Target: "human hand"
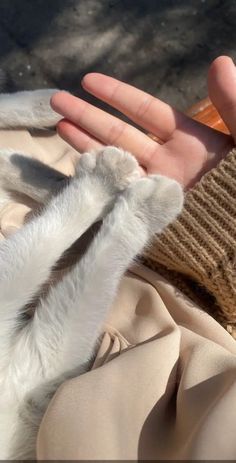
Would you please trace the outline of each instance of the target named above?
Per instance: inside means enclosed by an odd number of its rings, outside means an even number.
[[[142,128],[155,135],[162,140],[163,144],[158,143],[136,128],[84,101],[65,92],[58,92],[51,99],[52,108],[65,118],[58,123],[58,132],[63,138],[79,151],[86,151],[106,145],[116,145],[133,153],[146,173],[150,174],[159,173],[173,178],[180,182],[184,188],[190,188],[206,172],[215,166],[227,153],[234,144],[232,138],[191,119],[167,104],[131,86],[110,77],[100,74],[92,73],[85,76],[82,81],[82,85],[85,90],[117,109]],[[209,94],[213,103],[216,107],[236,140],[236,96],[236,73],[234,65],[231,59],[227,57],[219,57],[211,64],[208,79]]]

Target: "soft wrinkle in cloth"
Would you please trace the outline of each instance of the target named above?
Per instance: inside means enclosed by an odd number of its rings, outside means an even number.
[[[235,402],[236,390],[236,345],[234,340],[219,324],[161,277],[147,268],[139,266],[125,276],[104,329],[104,336],[95,361],[95,369],[62,385],[52,400],[42,422],[38,437],[38,459],[113,460],[224,459],[234,459],[236,454],[234,431],[236,424]]]

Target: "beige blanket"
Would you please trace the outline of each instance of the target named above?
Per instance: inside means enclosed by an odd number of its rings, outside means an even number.
[[[93,367],[91,371],[62,385],[51,402],[41,425],[38,437],[37,454],[39,459],[105,459],[156,459],[236,459],[236,344],[227,332],[209,316],[153,271],[137,265],[123,278],[117,297],[105,326],[103,339]],[[55,135],[33,136],[26,131],[2,132],[0,134],[0,147],[12,147],[28,153],[66,173],[72,173],[76,153]],[[24,215],[28,210],[27,206],[10,201],[0,212],[0,222],[2,238],[22,224]]]

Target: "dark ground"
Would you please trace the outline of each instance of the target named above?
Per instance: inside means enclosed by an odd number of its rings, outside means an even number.
[[[32,89],[42,87],[59,87],[78,93],[81,76],[90,71],[103,72],[135,85],[157,96],[183,110],[206,95],[206,75],[209,64],[219,54],[227,54],[236,59],[236,0],[102,0],[0,0],[0,68],[6,71],[7,78],[4,90]]]

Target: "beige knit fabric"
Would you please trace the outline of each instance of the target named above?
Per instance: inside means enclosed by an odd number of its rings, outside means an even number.
[[[192,296],[195,289],[195,296],[202,299],[210,297],[206,292],[201,290],[199,286],[193,285],[192,280],[197,282],[206,289],[215,297],[216,303],[215,308],[218,312],[218,316],[224,324],[229,324],[233,326],[236,321],[236,251],[235,247],[236,239],[236,148],[234,148],[218,167],[209,172],[186,196],[184,209],[179,217],[160,237],[156,237],[152,245],[144,254],[144,261],[146,265],[163,273],[174,281],[186,292]],[[171,270],[168,275],[167,269]],[[183,274],[182,279],[179,274]]]

